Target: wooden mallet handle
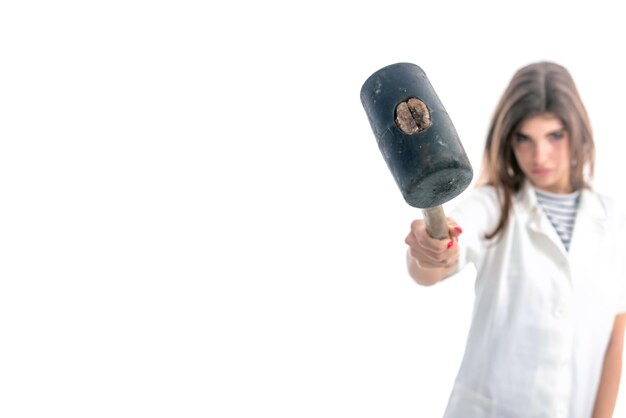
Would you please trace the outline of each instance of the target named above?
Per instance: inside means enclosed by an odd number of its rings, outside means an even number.
[[[435,207],[427,209],[422,209],[423,216],[426,226],[426,230],[429,235],[433,238],[438,239],[445,239],[449,237],[449,234],[446,216],[444,212],[443,207],[440,205]]]

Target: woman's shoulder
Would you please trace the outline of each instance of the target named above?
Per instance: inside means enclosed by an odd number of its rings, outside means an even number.
[[[604,214],[609,217],[618,217],[626,220],[626,208],[623,202],[619,201],[612,195],[610,195],[598,190],[590,188],[586,188],[582,190],[582,198],[587,201],[588,206],[597,205],[599,210],[602,210]]]

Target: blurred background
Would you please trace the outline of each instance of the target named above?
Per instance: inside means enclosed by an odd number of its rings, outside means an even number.
[[[473,302],[473,271],[469,269],[431,289],[415,285],[405,271],[405,239],[411,221],[422,214],[405,203],[380,153],[359,98],[361,85],[374,71],[398,61],[421,65],[454,123],[477,174],[489,118],[510,77],[521,66],[543,59],[563,63],[574,76],[591,116],[597,143],[596,188],[624,202],[621,148],[626,65],[620,43],[626,35],[622,16],[610,1],[440,2],[259,2],[144,1],[62,2],[11,1],[0,4],[0,415],[4,417],[439,417],[443,413],[462,355]],[[615,417],[626,413],[623,390]],[[444,206],[450,211],[463,195]]]

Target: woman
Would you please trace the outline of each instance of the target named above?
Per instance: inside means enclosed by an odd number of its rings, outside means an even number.
[[[495,110],[485,146],[483,168],[477,185],[448,217],[450,240],[436,240],[428,237],[423,220],[415,220],[406,239],[408,272],[420,285],[431,285],[458,272],[469,263],[474,264],[477,272],[473,318],[462,363],[444,417],[536,417],[599,418],[612,416],[620,382],[624,328],[626,324],[626,246],[621,234],[626,228],[626,218],[613,201],[590,188],[594,162],[594,143],[589,119],[572,77],[564,67],[551,62],[539,62],[524,67],[515,74]]]

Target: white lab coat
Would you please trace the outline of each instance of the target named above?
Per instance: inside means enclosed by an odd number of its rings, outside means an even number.
[[[538,205],[532,187],[527,183],[514,198],[511,218],[499,241],[489,244],[483,237],[485,232],[492,232],[499,218],[499,207],[495,190],[488,186],[469,191],[467,196],[450,214],[464,230],[459,239],[460,253],[459,270],[469,263],[475,264],[477,272],[473,318],[462,363],[445,414],[446,418],[590,418],[599,382],[604,355],[616,314],[626,312],[626,218],[610,199],[588,190],[582,191],[569,253],[565,249],[552,225]]]

